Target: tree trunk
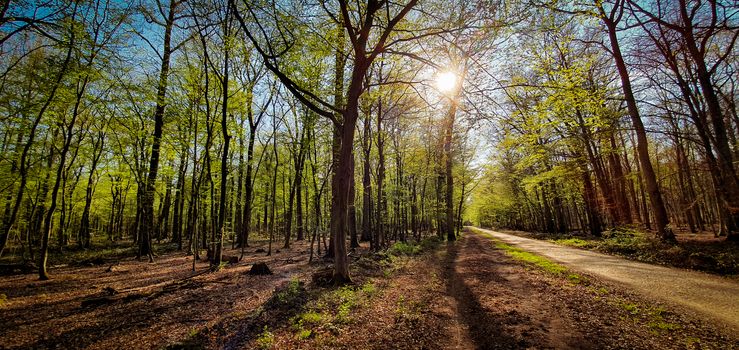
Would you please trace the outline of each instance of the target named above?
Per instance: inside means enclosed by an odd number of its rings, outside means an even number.
[[[157,90],[156,106],[154,116],[154,132],[152,136],[152,141],[148,171],[148,175],[145,183],[145,191],[143,196],[142,217],[142,224],[139,231],[140,238],[138,256],[148,256],[149,262],[153,262],[153,255],[151,243],[152,230],[154,227],[154,208],[155,186],[158,174],[161,142],[164,122],[164,112],[166,104],[165,100],[168,82],[168,75],[170,63],[172,30],[175,18],[175,10],[178,3],[176,0],[170,0],[168,17],[165,26],[165,30],[162,59]]]
[[[637,147],[638,155],[649,199],[655,219],[655,227],[660,238],[665,241],[672,241],[675,239],[674,234],[668,227],[669,221],[657,180],[655,172],[650,159],[648,148],[648,141],[646,131],[641,119],[634,95],[633,94],[628,71],[621,52],[618,40],[617,28],[615,23],[604,18],[605,23],[608,31],[611,47],[611,52],[616,64],[617,70],[621,79],[622,87],[628,110],[637,138]]]
[[[89,216],[96,179],[95,178],[96,168],[103,151],[103,144],[105,135],[101,132],[99,132],[98,137],[93,145],[93,149],[92,162],[89,171],[88,182],[86,187],[85,204],[81,218],[79,236],[84,241],[83,246],[89,249],[91,244],[90,227],[90,223]]]
[[[451,102],[452,103],[445,123],[444,132],[443,159],[444,157],[445,171],[444,175],[446,187],[445,188],[445,227],[446,237],[448,241],[456,241],[454,218],[453,187],[454,180],[452,171],[453,167],[452,147],[454,122],[457,108],[456,96]]]

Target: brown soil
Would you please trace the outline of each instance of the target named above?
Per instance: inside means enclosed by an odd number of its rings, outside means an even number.
[[[294,242],[292,248],[275,253],[268,257],[263,253],[253,253],[258,247],[267,247],[261,242],[247,249],[243,262],[228,266],[216,273],[209,272],[209,262],[197,262],[196,271],[192,273],[192,258],[184,253],[174,253],[159,257],[152,264],[128,258],[119,264],[88,267],[51,269],[52,280],[40,282],[35,274],[0,278],[0,293],[8,296],[0,314],[0,349],[43,348],[76,349],[154,349],[186,339],[189,335],[229,314],[251,312],[268,299],[276,285],[292,278],[308,278],[313,267],[307,264],[308,256],[306,242]],[[252,276],[247,273],[255,262],[266,262],[274,274],[266,276]],[[240,251],[228,249],[223,254],[238,256]]]
[[[353,254],[354,304],[340,323],[333,297],[343,289],[316,285],[310,278],[315,272],[330,267],[327,263],[308,264],[305,243],[295,244],[293,249],[268,256],[254,252],[259,246],[251,247],[243,261],[215,273],[209,273],[207,263],[198,263],[196,273],[190,272],[192,259],[179,252],[161,257],[152,264],[127,260],[109,270],[109,266],[55,269],[52,281],[40,282],[32,274],[0,279],[0,292],[9,296],[0,316],[0,348],[128,349],[189,348],[255,349],[263,346],[278,349],[570,349],[682,349],[686,348],[725,349],[739,348],[738,340],[718,333],[700,320],[669,311],[660,311],[658,320],[650,311],[657,306],[616,286],[587,275],[576,285],[563,276],[556,276],[512,259],[483,236],[467,234],[457,242],[443,244],[434,250],[417,256],[388,258],[369,254],[364,247]],[[295,318],[308,310],[324,312],[322,322],[301,328],[312,330],[310,336],[299,338]],[[274,274],[265,276],[247,275],[252,264],[265,261]],[[267,343],[262,340],[265,328],[273,335]],[[374,285],[375,292],[367,292],[366,285]],[[670,327],[654,327],[657,321]]]

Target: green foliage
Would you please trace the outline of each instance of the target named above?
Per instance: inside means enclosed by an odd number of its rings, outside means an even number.
[[[438,247],[442,242],[439,238],[438,236],[429,236],[431,237],[424,238],[419,244],[423,252],[424,251],[429,251],[434,249]]]
[[[376,287],[371,281],[367,281],[362,285],[361,290],[368,298],[370,298],[375,295],[378,291]]]
[[[574,274],[569,274],[567,277],[569,281],[573,284],[581,284],[586,282],[587,280],[581,276],[573,273]]]
[[[298,321],[308,325],[316,325],[321,323],[324,319],[322,314],[314,311],[308,311],[298,316]]]
[[[685,347],[688,349],[699,349],[701,348],[700,343],[701,343],[700,338],[688,336],[685,340]]]
[[[265,327],[256,340],[257,345],[259,349],[269,349],[273,346],[275,338],[274,333],[270,332],[267,326],[263,326]]]
[[[559,239],[553,240],[553,242],[558,244],[581,248],[587,248],[592,247],[594,246],[593,242],[584,240],[579,238],[568,238],[564,239]]]
[[[282,303],[286,303],[298,297],[304,290],[300,281],[295,278],[291,279],[286,288],[277,293],[276,297],[278,302]]]
[[[663,321],[661,320],[653,320],[648,323],[647,326],[652,330],[660,333],[676,331],[681,329],[680,325]]]
[[[398,299],[396,303],[396,307],[394,311],[395,315],[395,322],[414,322],[420,319],[423,310],[427,309],[428,305],[420,301],[413,300],[409,298],[408,299],[402,294]]]
[[[676,331],[682,328],[679,324],[672,323],[664,319],[667,313],[667,312],[664,308],[657,306],[644,306],[637,303],[622,299],[616,299],[616,305],[617,305],[635,319],[646,323],[646,325],[653,333],[666,333]]]
[[[622,309],[626,311],[632,315],[638,315],[640,311],[640,309],[638,305],[634,303],[626,302],[621,302],[619,305]]]
[[[192,338],[196,337],[200,332],[200,330],[196,328],[194,328],[190,330],[188,334],[189,337]]]
[[[333,292],[333,298],[338,301],[337,313],[333,321],[338,324],[343,324],[351,322],[350,313],[352,309],[356,306],[358,299],[355,291],[353,287],[349,286],[345,286],[340,288]]]
[[[606,253],[618,255],[641,261],[662,263],[680,267],[716,272],[723,274],[739,274],[739,251],[730,244],[723,242],[698,242],[682,241],[677,244],[668,244],[661,242],[650,233],[637,230],[627,227],[618,227],[604,231],[602,237],[597,238],[593,237],[585,239],[577,237],[569,237],[565,235],[548,235],[544,237],[552,237],[550,241],[559,244],[586,249],[591,249]]]
[[[403,242],[397,242],[388,249],[388,253],[392,255],[398,256],[403,255],[413,255],[418,254],[421,250],[421,246]]]
[[[313,331],[309,329],[303,329],[299,331],[297,335],[298,339],[303,340],[304,340],[311,337],[313,335]]]
[[[438,237],[434,236],[425,238],[419,242],[415,243],[409,242],[397,242],[391,246],[388,250],[388,254],[395,256],[410,256],[419,254],[425,251],[428,251],[436,248],[441,242]]]

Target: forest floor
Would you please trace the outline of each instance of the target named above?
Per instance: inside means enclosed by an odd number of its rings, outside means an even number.
[[[509,349],[526,348],[645,349],[739,349],[736,333],[728,333],[700,317],[640,296],[614,282],[573,271],[544,260],[528,260],[524,254],[480,234],[465,233],[456,243],[440,243],[429,240],[419,245],[397,244],[386,253],[373,255],[364,246],[351,254],[354,285],[342,287],[325,286],[320,277],[331,267],[327,262],[308,263],[307,242],[294,242],[293,247],[267,256],[256,249],[264,247],[264,241],[249,248],[243,261],[209,273],[207,262],[198,262],[192,273],[192,258],[177,252],[163,254],[150,264],[128,258],[117,264],[88,267],[62,267],[50,270],[52,281],[37,281],[35,274],[0,277],[0,295],[7,296],[0,306],[0,348],[121,349],[259,349]],[[246,273],[254,262],[266,262],[275,274],[255,277]],[[227,255],[238,255],[229,249]]]

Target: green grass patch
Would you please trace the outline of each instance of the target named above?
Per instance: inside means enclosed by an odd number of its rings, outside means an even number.
[[[583,277],[577,274],[571,273],[572,274],[568,274],[567,279],[573,284],[582,284],[587,282],[587,280]]]
[[[657,306],[645,306],[637,303],[622,299],[616,299],[615,304],[628,313],[630,317],[643,323],[655,334],[667,333],[677,331],[683,328],[678,324],[672,323],[665,319],[667,312],[664,308]]]
[[[325,320],[322,314],[314,311],[310,311],[299,315],[299,319],[301,323],[312,325],[316,325],[321,323]]]
[[[276,294],[276,298],[277,302],[283,304],[295,299],[303,292],[303,288],[299,280],[294,278],[288,283],[287,287]]]
[[[597,245],[592,242],[592,241],[585,240],[578,238],[567,238],[565,239],[560,239],[550,240],[553,242],[559,244],[564,245],[581,248],[591,248]]]
[[[486,236],[494,242],[495,247],[504,251],[511,257],[516,260],[525,262],[537,266],[545,271],[555,275],[561,275],[568,271],[567,268],[543,257],[523,250],[504,243],[487,233],[478,229],[471,228],[472,232]],[[572,274],[572,276],[577,276],[578,281],[579,280],[583,279],[579,276]]]
[[[638,315],[640,312],[640,308],[637,304],[628,302],[623,302],[619,303],[619,305],[622,309],[632,315]]]
[[[303,329],[299,331],[297,335],[298,339],[303,340],[310,338],[313,334],[313,331],[309,329]]]
[[[376,287],[371,281],[366,281],[361,287],[361,291],[369,298],[373,297],[377,292],[378,291]]]
[[[406,299],[402,294],[398,299],[396,304],[395,313],[395,322],[414,322],[419,320],[424,310],[428,308],[428,305],[420,301],[410,299]]]
[[[410,256],[411,255],[415,255],[421,252],[421,246],[405,242],[397,242],[388,249],[388,253],[395,256],[406,255]]]
[[[259,349],[269,349],[273,346],[275,338],[274,333],[270,332],[267,326],[265,326],[262,333],[261,332],[256,341],[257,345]]]
[[[333,293],[335,298],[338,300],[338,304],[337,313],[334,319],[334,323],[343,324],[350,323],[351,319],[350,314],[352,310],[357,304],[357,297],[356,292],[353,287],[349,286],[345,286],[338,289]]]
[[[688,336],[685,340],[685,345],[687,349],[699,349],[701,348],[700,343],[701,343],[700,338]]]
[[[651,330],[660,333],[671,332],[676,331],[682,328],[677,324],[667,322],[660,320],[653,320],[649,322],[648,321],[647,325]]]
[[[495,245],[498,249],[504,250],[507,254],[516,260],[522,261],[536,266],[548,272],[556,275],[560,275],[567,271],[567,268],[559,264],[553,262],[543,257],[522,250],[501,242],[496,242]]]

